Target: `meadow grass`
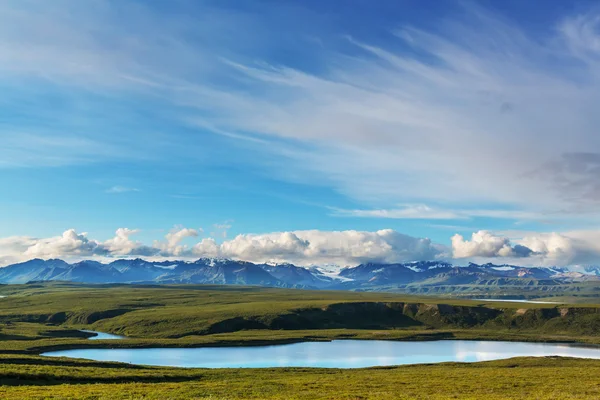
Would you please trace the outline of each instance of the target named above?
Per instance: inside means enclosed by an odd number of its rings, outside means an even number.
[[[1,369],[0,378],[4,384],[0,389],[0,399],[181,399],[185,398],[204,399],[442,399],[576,399],[600,397],[600,361],[562,358],[524,358],[478,363],[453,363],[345,370],[308,368],[228,369],[188,369],[143,367],[114,363],[99,363],[87,361],[20,356],[3,356],[0,360]]]
[[[453,339],[600,343],[600,309],[593,304],[580,305],[528,304],[445,299],[381,293],[356,293],[194,285],[144,286],[110,285],[52,284],[0,286],[0,294],[9,295],[0,301],[0,399],[42,398],[65,399],[178,399],[182,398],[217,399],[390,399],[394,398],[421,399],[469,398],[509,399],[526,398],[547,399],[600,398],[600,361],[559,358],[526,358],[471,364],[452,363],[352,370],[299,368],[231,369],[212,370],[147,367],[79,360],[39,357],[39,353],[55,349],[103,347],[113,348],[238,346],[340,339],[426,340]],[[91,341],[78,329],[88,329],[127,335],[129,339]],[[282,320],[296,329],[273,329]],[[248,325],[260,325],[261,329],[246,329]]]

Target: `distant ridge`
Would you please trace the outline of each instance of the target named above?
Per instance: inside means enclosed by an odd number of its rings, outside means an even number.
[[[70,264],[60,259],[43,260],[37,259],[0,268],[0,284],[21,284],[30,282],[63,281],[86,283],[169,284],[192,284],[256,285],[270,287],[349,290],[390,290],[415,286],[425,287],[447,285],[485,285],[494,286],[513,285],[517,286],[538,285],[552,285],[593,280],[600,280],[600,267],[587,267],[583,273],[571,271],[566,268],[548,267],[529,268],[509,265],[473,264],[461,267],[439,261],[426,261],[392,264],[370,263],[339,269],[316,267],[305,268],[289,264],[259,264],[243,261],[204,258],[194,261],[173,261],[153,262],[139,259],[119,259],[107,264],[89,260]]]

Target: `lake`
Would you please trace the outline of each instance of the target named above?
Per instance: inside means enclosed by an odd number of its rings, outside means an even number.
[[[558,356],[600,359],[600,347],[584,347],[576,345],[515,342],[477,341],[451,340],[410,342],[371,340],[337,340],[329,342],[305,342],[292,344],[248,347],[161,348],[139,349],[81,349],[46,352],[43,356],[81,358],[99,361],[113,361],[144,365],[184,367],[219,368],[309,367],[336,368],[358,368],[365,367],[447,362],[451,361],[470,362],[503,359],[520,356]]]

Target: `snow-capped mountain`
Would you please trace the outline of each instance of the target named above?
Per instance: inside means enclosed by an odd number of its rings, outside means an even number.
[[[391,264],[367,263],[352,267],[321,266],[301,267],[291,264],[259,264],[243,261],[204,258],[194,261],[169,261],[155,262],[139,259],[120,259],[107,264],[89,260],[71,264],[61,260],[33,260],[0,268],[0,283],[18,284],[36,281],[67,281],[89,283],[110,283],[205,284],[250,285],[295,288],[362,290],[385,290],[416,285],[426,286],[472,284],[500,285],[507,284],[531,284],[534,280],[549,285],[569,282],[600,280],[600,271],[599,267],[578,268],[577,272],[565,268],[547,267],[527,268],[513,265],[475,264],[459,267],[446,262],[430,261]]]

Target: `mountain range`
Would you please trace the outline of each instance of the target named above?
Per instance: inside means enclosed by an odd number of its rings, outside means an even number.
[[[44,260],[36,259],[0,268],[0,283],[11,284],[45,281],[64,281],[86,283],[167,284],[204,284],[253,285],[273,287],[348,290],[390,290],[415,286],[470,285],[505,285],[524,286],[536,284],[555,285],[576,282],[600,280],[600,267],[588,267],[579,272],[557,267],[541,267],[531,268],[508,265],[472,264],[465,266],[456,266],[446,262],[430,261],[391,264],[367,263],[352,267],[301,267],[290,264],[259,264],[243,261],[203,258],[196,261],[171,261],[153,262],[140,259],[120,259],[107,264],[89,260],[71,264],[59,259]]]

